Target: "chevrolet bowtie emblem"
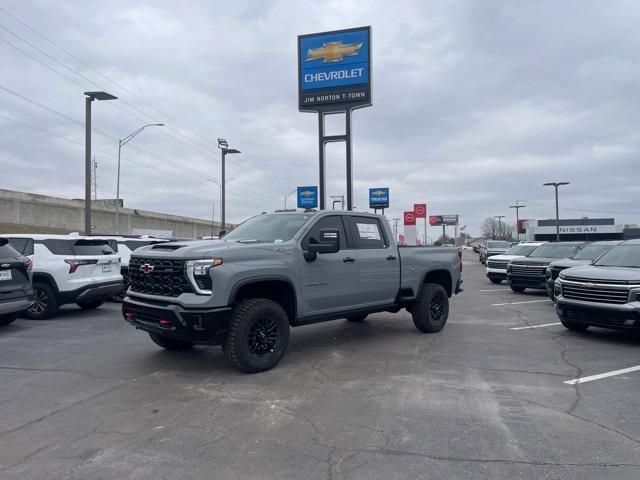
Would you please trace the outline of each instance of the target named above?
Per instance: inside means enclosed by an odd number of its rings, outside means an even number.
[[[363,43],[359,43],[343,44],[341,40],[333,42],[324,43],[322,47],[309,49],[305,61],[309,61],[323,59],[323,63],[338,62],[343,60],[345,56],[353,56],[358,54],[361,47],[362,47]]]
[[[584,286],[585,288],[589,288],[590,289],[595,287],[596,286],[592,283],[585,283]]]

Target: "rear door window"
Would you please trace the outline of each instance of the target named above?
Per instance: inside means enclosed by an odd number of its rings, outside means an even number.
[[[352,235],[354,236],[356,243],[356,247],[360,249],[380,249],[388,247],[388,243],[385,237],[384,232],[377,218],[353,216],[349,218],[351,225]]]
[[[71,248],[72,241],[68,240],[58,239],[46,239],[38,242],[44,245],[52,254],[57,255],[73,255],[73,252]]]
[[[26,256],[33,255],[34,251],[34,244],[33,239],[29,238],[18,238],[14,237],[8,239],[10,245],[21,254]]]
[[[0,239],[0,259],[14,259],[19,257],[20,253],[14,248],[10,245],[7,239]]]

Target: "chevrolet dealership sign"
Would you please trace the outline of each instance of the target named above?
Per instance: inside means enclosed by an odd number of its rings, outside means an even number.
[[[304,111],[341,111],[350,108],[367,106],[371,105],[370,63],[371,55],[371,27],[362,27],[351,29],[298,36],[299,110]]]

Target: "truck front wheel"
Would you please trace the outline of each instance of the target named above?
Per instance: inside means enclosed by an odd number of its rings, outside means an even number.
[[[445,325],[448,319],[449,305],[449,299],[446,291],[441,285],[437,284],[425,283],[421,288],[411,309],[412,316],[414,324],[420,331],[427,333],[434,333],[440,331]]]
[[[279,363],[287,348],[289,339],[289,323],[287,314],[279,304],[269,299],[254,298],[242,301],[234,309],[230,323],[225,346],[223,350],[227,360],[236,368],[247,373],[254,373],[269,370]]]

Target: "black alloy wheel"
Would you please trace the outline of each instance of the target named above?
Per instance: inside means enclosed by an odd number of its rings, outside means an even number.
[[[259,356],[263,356],[269,353],[273,353],[275,347],[279,336],[279,331],[277,323],[271,318],[258,318],[251,327],[247,338],[247,342],[249,350],[252,354]]]

